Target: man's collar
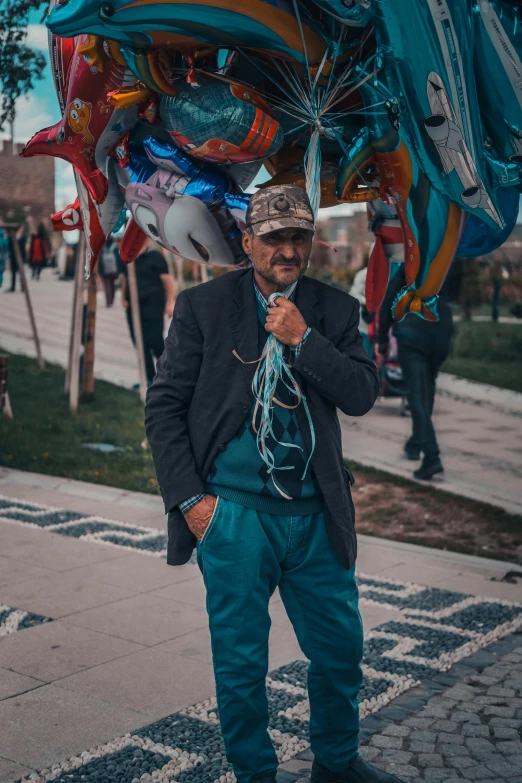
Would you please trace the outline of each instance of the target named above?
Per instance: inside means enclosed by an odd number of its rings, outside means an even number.
[[[255,278],[255,274],[253,274],[253,282],[255,294],[258,300],[262,305],[266,309],[268,309],[268,302],[261,291],[258,286]],[[295,301],[296,292],[297,290],[297,285],[293,290],[289,297],[288,297],[290,301]]]

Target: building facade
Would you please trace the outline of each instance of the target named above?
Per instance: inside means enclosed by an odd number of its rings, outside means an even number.
[[[0,149],[0,217],[8,221],[22,222],[24,214],[31,218],[31,223],[37,228],[42,221],[50,234],[52,229],[49,215],[55,211],[55,158],[44,156],[25,159],[18,157],[24,146],[24,144],[14,144],[9,140],[4,140]]]

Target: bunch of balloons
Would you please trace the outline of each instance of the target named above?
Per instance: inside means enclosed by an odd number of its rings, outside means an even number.
[[[502,244],[517,220],[522,167],[522,20],[518,0],[192,0],[51,0],[49,19],[51,61],[63,120],[33,136],[22,155],[52,155],[69,161],[75,169],[79,200],[54,217],[57,228],[84,227],[91,270],[108,234],[122,222],[122,209],[131,211],[122,245],[122,257],[129,262],[139,253],[147,237],[190,260],[232,266],[248,264],[239,240],[249,197],[244,193],[263,163],[272,178],[267,184],[296,183],[307,188],[314,210],[335,204],[369,202],[377,241],[369,266],[367,297],[370,310],[380,306],[389,279],[390,246],[401,245],[407,283],[393,307],[398,319],[411,312],[434,321],[437,317],[436,297],[454,255],[484,253]]]

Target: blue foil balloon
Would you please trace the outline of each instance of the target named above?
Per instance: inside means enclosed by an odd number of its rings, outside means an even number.
[[[71,37],[84,33],[112,39],[132,48],[158,47],[192,52],[203,44],[229,48],[244,47],[262,50],[272,55],[281,56],[300,63],[320,63],[325,50],[325,40],[313,21],[303,10],[297,19],[293,0],[210,0],[206,2],[192,3],[181,0],[170,0],[166,2],[147,0],[66,0],[55,5],[48,17],[46,23],[51,32],[62,37]]]
[[[484,255],[492,252],[506,242],[514,229],[518,218],[520,194],[516,188],[506,188],[499,191],[499,198],[506,221],[506,225],[502,232],[498,232],[492,229],[473,215],[469,216],[458,247],[456,255],[462,257],[474,257]]]
[[[482,127],[473,73],[473,29],[469,0],[373,0],[376,33],[391,90],[402,103],[401,122],[405,125],[420,165],[435,188],[446,197],[499,231],[504,228],[504,220],[494,192],[498,183],[484,156]]]
[[[522,161],[522,63],[520,55],[522,51],[522,27],[518,10],[510,4],[496,0],[478,0],[474,3],[475,39],[475,71],[478,95],[484,127],[489,137],[493,153],[505,161]]]
[[[344,24],[355,27],[365,27],[371,20],[372,15],[370,7],[370,0],[355,0],[351,3],[340,0],[314,0],[315,3],[324,10],[331,14],[338,20]]]
[[[147,159],[151,165],[181,176],[177,181],[174,177],[172,181],[172,191],[197,198],[210,206],[220,205],[226,192],[230,189],[230,180],[226,172],[216,167],[210,166],[200,168],[180,149],[171,145],[165,144],[150,136],[143,139],[143,146],[147,155]],[[146,165],[142,164],[145,170]]]

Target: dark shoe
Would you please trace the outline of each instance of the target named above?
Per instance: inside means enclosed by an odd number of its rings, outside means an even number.
[[[365,761],[358,754],[352,761],[347,769],[342,772],[332,772],[314,760],[312,767],[311,779],[311,783],[404,783],[400,779],[373,766]]]
[[[413,442],[411,437],[407,439],[404,445],[404,454],[408,459],[412,460],[416,460],[420,459],[421,455],[421,451],[419,446]]]
[[[250,779],[250,783],[276,783],[276,773],[261,773],[254,776]]]
[[[420,468],[413,473],[414,478],[421,480],[430,480],[434,475],[442,473],[444,469],[439,457],[433,458],[425,457]]]

